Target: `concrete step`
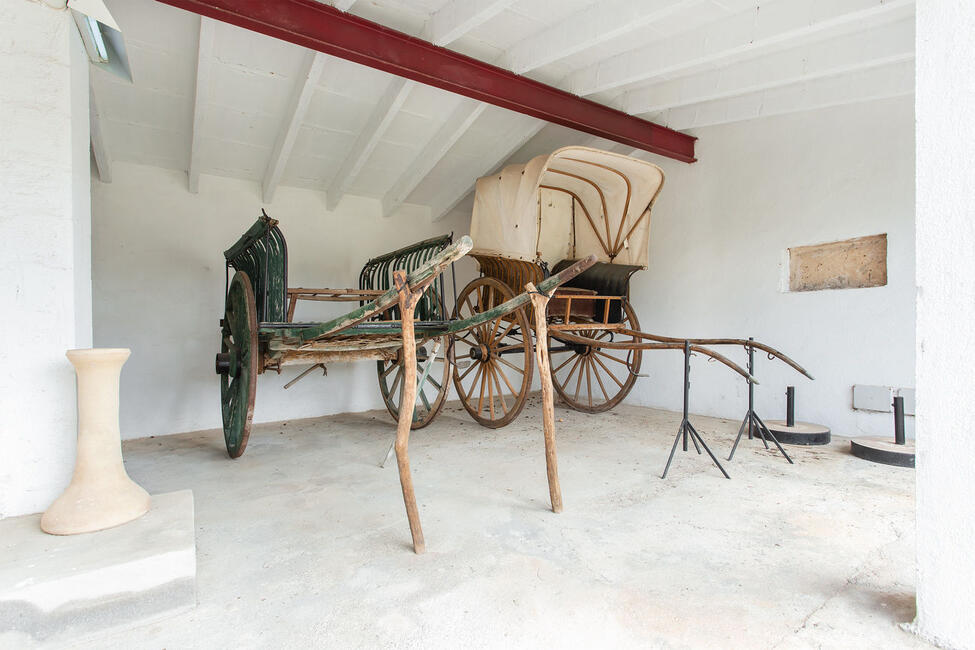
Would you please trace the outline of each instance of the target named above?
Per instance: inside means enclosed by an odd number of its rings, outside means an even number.
[[[140,518],[118,527],[92,533],[69,536],[48,535],[39,529],[40,514],[4,519],[0,524],[0,647],[22,647],[38,643],[79,637],[146,623],[182,612],[196,606],[196,555],[193,493],[187,489],[153,496],[150,511]]]

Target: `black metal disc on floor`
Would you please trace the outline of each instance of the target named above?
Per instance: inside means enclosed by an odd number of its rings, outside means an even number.
[[[831,437],[830,429],[822,425],[803,422],[795,422],[794,426],[788,426],[786,421],[770,420],[765,422],[768,428],[780,443],[799,445],[822,445],[829,444]]]
[[[851,452],[858,457],[873,462],[902,467],[915,468],[915,446],[912,440],[898,446],[891,438],[877,438],[859,438],[851,440]]]

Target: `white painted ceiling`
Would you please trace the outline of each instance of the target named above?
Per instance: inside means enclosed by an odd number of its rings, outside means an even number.
[[[186,171],[193,192],[201,174],[250,179],[262,185],[266,203],[280,184],[323,190],[331,207],[347,194],[379,198],[388,214],[404,202],[428,206],[436,220],[467,195],[476,178],[492,171],[545,127],[545,122],[454,95],[147,0],[107,0],[107,4],[123,30],[134,80],[132,84],[99,70],[92,70],[93,146],[102,179],[109,179],[112,159]],[[355,0],[333,0],[338,8],[682,131],[743,120],[914,93],[914,0]],[[608,148],[613,144],[563,129],[560,137]]]

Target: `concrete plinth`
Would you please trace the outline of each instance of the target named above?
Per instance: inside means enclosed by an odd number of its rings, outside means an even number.
[[[147,622],[184,611],[196,605],[196,561],[193,493],[187,490],[153,496],[150,511],[144,516],[125,525],[84,535],[62,537],[47,535],[40,530],[38,514],[0,521],[0,647],[22,647],[32,641],[74,637]]]
[[[819,424],[803,422],[795,422],[792,427],[784,420],[768,420],[766,425],[779,442],[784,444],[805,445],[825,445],[831,442],[831,433],[829,428]]]
[[[911,468],[915,468],[915,445],[913,441],[909,441],[902,445],[896,444],[894,440],[887,438],[872,437],[851,440],[851,453],[855,456],[872,462]]]

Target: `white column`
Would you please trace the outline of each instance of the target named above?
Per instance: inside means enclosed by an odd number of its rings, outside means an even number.
[[[70,478],[75,456],[76,413],[73,369],[64,357],[65,349],[91,346],[90,247],[90,187],[88,117],[88,62],[69,12],[29,0],[3,0],[0,4],[0,216],[0,472],[0,517],[43,511],[61,493]]]
[[[975,488],[975,427],[969,414],[975,394],[975,39],[975,4],[969,0],[929,0],[917,3],[916,161],[917,165],[916,223],[917,321],[916,353],[917,381],[917,626],[921,635],[947,648],[975,648],[975,562],[971,553],[975,542],[975,508],[971,503]]]

